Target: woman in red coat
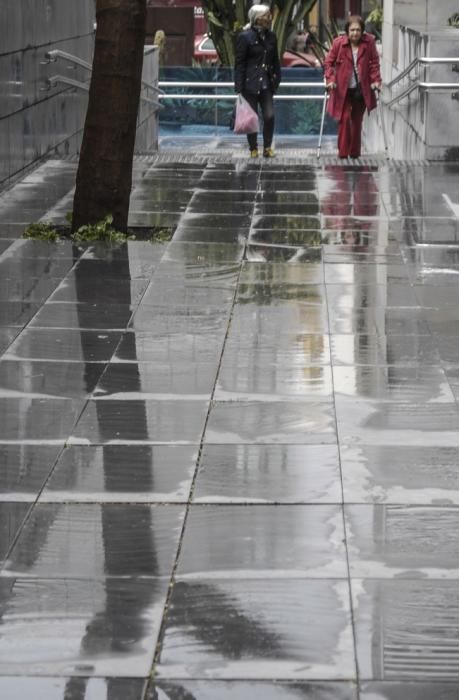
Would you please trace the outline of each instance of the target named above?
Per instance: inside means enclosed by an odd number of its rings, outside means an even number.
[[[370,111],[376,107],[376,99],[374,91],[381,88],[381,80],[379,58],[374,37],[364,32],[364,22],[360,16],[350,16],[345,26],[346,34],[335,39],[325,61],[325,76],[326,86],[330,93],[327,110],[331,116],[339,121],[338,142],[339,157],[344,158],[348,157],[355,158],[360,157],[361,147],[361,132],[363,117],[366,109]]]

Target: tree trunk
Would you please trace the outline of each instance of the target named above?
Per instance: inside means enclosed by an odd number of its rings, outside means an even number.
[[[126,231],[132,182],[132,172],[138,110],[140,97],[146,23],[146,0],[96,0],[97,25],[90,93],[76,182],[72,227],[73,231],[86,224],[91,224],[101,220],[108,214],[113,214],[113,225],[117,230]]]

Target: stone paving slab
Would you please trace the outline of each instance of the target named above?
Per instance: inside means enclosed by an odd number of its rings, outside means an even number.
[[[136,158],[130,224],[177,226],[170,243],[129,242],[121,246],[78,248],[68,241],[53,244],[20,239],[22,227],[33,219],[62,221],[71,203],[76,160],[50,160],[0,196],[0,697],[57,700],[211,700],[258,698],[265,700],[422,700],[455,698],[458,673],[459,331],[455,294],[459,279],[459,223],[456,217],[458,164],[393,161],[368,153],[356,162],[341,162],[326,147],[319,161],[313,148],[280,145],[275,161],[250,161],[241,145],[208,146],[192,153],[175,148]]]

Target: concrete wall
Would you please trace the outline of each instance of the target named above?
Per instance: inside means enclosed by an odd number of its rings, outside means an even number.
[[[94,0],[0,0],[0,27],[2,38],[0,49],[0,78],[2,98],[0,102],[0,188],[20,176],[27,169],[46,155],[70,155],[78,153],[87,106],[87,93],[60,84],[46,92],[46,78],[59,74],[81,82],[89,81],[89,72],[81,67],[72,68],[69,64],[60,60],[51,64],[45,64],[45,53],[52,49],[59,49],[91,63],[93,57],[95,8]],[[136,148],[140,153],[157,147],[157,130],[152,105],[143,100],[139,111],[139,128]],[[144,80],[154,82],[157,77],[157,53],[149,46],[144,65]],[[144,96],[155,97],[153,92],[143,90]]]
[[[426,95],[425,154],[428,159],[441,159],[451,157],[459,158],[459,100],[452,100],[452,93],[437,92]],[[459,57],[459,29],[450,29],[445,32],[430,32],[428,40],[428,56]],[[459,73],[453,72],[451,66],[435,66],[425,71],[425,80],[442,83],[446,82],[457,83],[457,91],[459,95]]]
[[[459,30],[447,27],[447,19],[457,8],[457,0],[444,0],[437,2],[430,0],[385,0],[382,55],[382,70],[384,83],[388,83],[408,66],[415,57],[459,57]],[[458,156],[458,145],[459,101],[451,99],[451,92],[422,92],[416,89],[411,95],[384,112],[391,157],[440,160]],[[414,71],[390,91],[386,89],[383,96],[384,101],[388,101],[418,77],[421,81],[459,83],[459,74],[452,71],[451,66],[438,66]],[[365,125],[365,135],[370,151],[383,149],[382,135],[374,114]]]
[[[0,52],[0,75],[2,99],[0,103],[0,186],[10,179],[18,175],[32,163],[55,149],[62,153],[75,153],[79,140],[79,134],[86,109],[86,96],[80,92],[71,93],[59,87],[47,92],[42,91],[46,78],[56,72],[56,65],[50,66],[41,65],[47,51],[53,48],[58,48],[91,62],[93,45],[94,0],[0,0],[0,26],[2,37]],[[82,69],[70,71],[64,67],[66,74],[78,80],[88,79]]]
[[[396,24],[401,25],[422,25],[431,29],[442,27],[446,25],[448,17],[458,11],[457,0],[388,0],[388,4],[394,4],[394,19]],[[384,0],[384,10],[386,10],[386,0]]]
[[[448,18],[454,13],[458,11],[458,0],[384,0],[383,43],[383,56],[384,80],[389,81],[392,75],[392,66],[398,64],[398,33],[400,26],[409,26],[425,33],[438,30],[446,27]]]

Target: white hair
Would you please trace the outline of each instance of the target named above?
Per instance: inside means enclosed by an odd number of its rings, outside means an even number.
[[[251,6],[248,12],[248,16],[249,22],[251,26],[255,24],[257,19],[265,14],[270,11],[270,7],[264,4],[255,4]]]

